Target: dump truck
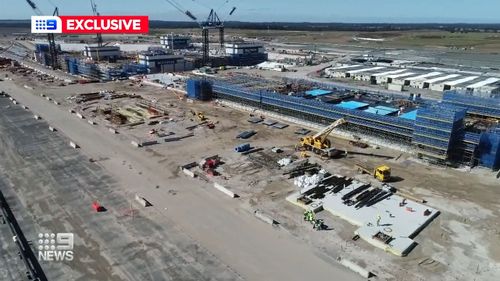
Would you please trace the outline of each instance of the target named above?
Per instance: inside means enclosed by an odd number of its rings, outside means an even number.
[[[371,175],[376,179],[382,182],[386,182],[390,180],[391,178],[391,169],[390,167],[386,165],[382,165],[375,167],[371,167],[361,163],[357,163],[356,162],[355,167],[360,173],[366,173]]]

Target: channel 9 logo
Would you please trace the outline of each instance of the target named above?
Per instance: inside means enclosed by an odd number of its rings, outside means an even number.
[[[38,259],[46,261],[72,261],[74,257],[74,237],[73,233],[39,233],[38,238]]]
[[[34,33],[61,33],[62,31],[62,23],[60,18],[56,16],[32,16],[31,19],[31,32]]]

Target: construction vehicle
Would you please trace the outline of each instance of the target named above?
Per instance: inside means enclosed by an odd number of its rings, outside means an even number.
[[[386,182],[390,180],[391,178],[391,169],[389,166],[385,165],[381,165],[377,167],[373,168],[360,163],[356,163],[355,166],[360,173],[366,173],[371,175],[376,179],[382,182]]]
[[[337,120],[316,134],[312,136],[307,136],[303,138],[300,138],[300,142],[297,147],[298,149],[302,151],[306,150],[311,151],[323,157],[333,157],[340,152],[336,149],[331,147],[331,141],[327,138],[332,131],[337,127],[348,122],[343,118]]]
[[[196,112],[192,110],[191,109],[191,113],[194,117],[195,116],[202,122],[207,120],[207,118],[205,117],[203,112]]]

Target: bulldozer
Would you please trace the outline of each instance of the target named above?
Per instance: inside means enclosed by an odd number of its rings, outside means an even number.
[[[339,151],[334,148],[332,148],[330,140],[328,138],[329,134],[337,127],[343,124],[347,123],[346,119],[342,118],[337,120],[330,125],[326,127],[322,130],[314,135],[301,138],[299,143],[296,148],[302,151],[306,150],[311,151],[316,154],[320,155],[320,156],[329,158],[335,156]]]

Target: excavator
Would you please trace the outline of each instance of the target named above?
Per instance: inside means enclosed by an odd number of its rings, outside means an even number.
[[[301,151],[308,150],[323,157],[329,158],[334,156],[339,151],[331,147],[331,143],[328,137],[331,132],[337,127],[343,124],[347,123],[347,120],[343,118],[337,120],[330,125],[326,127],[322,130],[314,135],[301,138],[299,143],[296,148]]]

